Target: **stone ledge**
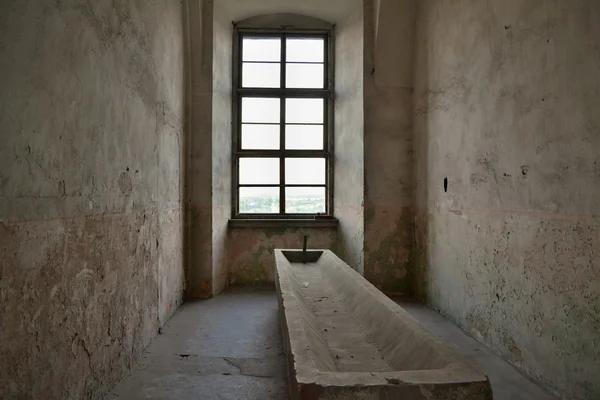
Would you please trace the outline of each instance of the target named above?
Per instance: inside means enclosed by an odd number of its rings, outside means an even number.
[[[326,219],[230,219],[227,227],[236,229],[239,228],[337,228],[339,223],[338,219],[332,218]]]

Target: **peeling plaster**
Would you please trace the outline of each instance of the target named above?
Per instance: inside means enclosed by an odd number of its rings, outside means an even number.
[[[0,324],[4,329],[0,339],[0,398],[98,399],[119,380],[182,301],[183,284],[182,255],[182,214],[183,60],[181,10],[179,2],[156,0],[145,2],[119,1],[72,1],[46,2],[28,0],[0,2],[0,124],[3,128],[0,150]]]
[[[417,38],[415,109],[415,144],[417,190],[415,268],[416,293],[475,337],[562,397],[572,399],[600,398],[600,264],[600,231],[598,227],[598,173],[600,139],[598,118],[600,70],[598,51],[600,8],[596,1],[580,0],[563,3],[540,0],[443,2],[428,0],[420,2]],[[449,181],[448,193],[444,193],[442,182],[446,176]]]
[[[275,269],[273,250],[277,248],[284,249],[302,249],[303,237],[308,235],[308,249],[330,249],[337,253],[337,233],[335,229],[307,229],[258,229],[242,228],[229,230],[228,244],[229,266],[229,282],[233,285],[245,285],[270,286],[274,285],[274,267]]]

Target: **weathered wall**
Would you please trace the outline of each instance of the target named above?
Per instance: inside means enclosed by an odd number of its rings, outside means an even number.
[[[416,77],[416,143],[418,212],[416,220],[420,294],[432,305],[482,341],[568,399],[600,399],[600,255],[600,206],[597,199],[600,194],[600,61],[600,2],[589,0],[550,2],[542,0],[446,1],[421,0],[418,25]],[[442,183],[447,176],[449,186],[446,194]]]
[[[187,140],[189,148],[187,152],[186,201],[187,214],[186,237],[187,256],[186,265],[186,298],[205,298],[213,296],[213,175],[212,171],[213,117],[213,1],[197,0],[185,0],[186,20],[189,27],[187,35],[190,54],[188,59],[190,92],[189,97],[189,124]]]
[[[364,125],[363,46],[363,10],[358,7],[352,15],[337,23],[335,30],[335,67],[334,158],[334,216],[339,219],[338,236],[339,243],[337,255],[353,268],[363,274],[364,270],[364,211],[363,207],[364,193]]]
[[[6,1],[0,2],[0,325],[0,398],[82,399],[100,397],[127,369],[181,301],[183,284],[182,257],[181,167],[183,110],[183,57],[181,4],[167,0],[137,1]]]
[[[365,121],[364,144],[365,195],[364,212],[364,277],[386,293],[406,293],[411,291],[412,261],[412,251],[414,242],[413,137],[412,116],[413,100],[412,73],[414,58],[414,33],[416,13],[416,0],[380,0],[374,10],[372,1],[365,1],[365,60],[364,75],[365,97],[364,115]],[[373,20],[377,21],[378,33],[374,32]],[[374,11],[380,13],[376,19],[373,15]]]
[[[258,1],[238,0],[209,0],[215,2],[215,7],[220,8],[225,16],[231,21],[238,21],[260,15],[289,13],[303,15],[318,18],[332,23],[336,23],[342,21],[355,12],[356,8],[360,8],[363,0],[329,0],[325,1],[319,0],[305,0],[301,1],[293,0],[262,0]]]
[[[336,228],[297,228],[279,229],[229,228],[226,246],[227,269],[220,268],[218,274],[220,281],[223,276],[222,272],[228,272],[228,281],[233,284],[251,284],[256,285],[273,284],[273,276],[274,260],[272,252],[274,248],[302,248],[302,236],[309,235],[309,248],[325,248],[332,249],[337,253],[342,253],[342,246],[338,247]],[[231,51],[225,54],[231,47],[231,21],[238,21],[251,17],[265,14],[294,13],[322,19],[329,22],[340,24],[361,9],[362,0],[332,0],[324,3],[320,0],[301,1],[289,0],[271,0],[256,2],[237,0],[214,0],[215,18],[215,42],[222,48],[219,62],[214,62],[216,74],[216,66],[220,65],[219,76],[214,77],[214,82],[222,81],[223,92],[229,90],[232,81],[230,64]],[[230,103],[225,104],[223,99],[222,105],[213,115],[213,120],[223,124],[230,119]],[[339,216],[341,226],[347,216],[354,220],[361,209],[362,193],[361,201],[352,200],[352,210],[348,213]],[[348,187],[362,181],[362,176],[350,174],[357,168],[349,169],[344,178]],[[218,202],[212,212],[217,212],[216,207],[223,210],[223,215],[230,216],[230,198],[223,198],[222,204]],[[230,174],[229,165],[218,166],[219,177],[224,179],[229,186]],[[351,235],[363,229],[359,223],[356,227],[353,223],[349,225],[352,229]],[[224,162],[230,155],[230,146],[226,154],[220,157],[218,162]],[[223,242],[213,241],[213,251]],[[360,239],[356,243],[356,249],[362,249],[362,243]],[[223,186],[222,196],[231,189],[227,186]],[[223,125],[222,132],[229,132],[230,126]],[[360,55],[354,54],[354,61],[360,62]],[[213,144],[214,148],[224,148],[225,142],[221,145]],[[335,207],[337,216],[339,202],[336,197]],[[360,145],[362,138],[356,136],[356,142]],[[356,75],[351,84],[356,85]],[[363,157],[359,150],[356,157]],[[346,91],[354,90],[348,87]]]
[[[261,286],[274,284],[274,273],[275,263],[273,249],[301,249],[303,245],[303,236],[308,236],[308,249],[330,249],[337,254],[339,250],[337,246],[337,232],[335,228],[291,228],[287,229],[267,228],[238,228],[229,230],[228,251],[229,278],[232,285],[254,285]]]
[[[232,22],[220,6],[214,9],[213,36],[213,91],[212,168],[213,206],[212,215],[213,235],[212,239],[213,247],[213,295],[219,294],[228,283],[228,268],[226,254],[228,221],[231,215],[232,161],[232,120],[231,116],[232,92],[232,49],[233,43]]]

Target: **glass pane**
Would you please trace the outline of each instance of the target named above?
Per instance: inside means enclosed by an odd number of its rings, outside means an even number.
[[[279,213],[279,187],[241,187],[239,190],[239,213],[263,214],[268,213]]]
[[[291,62],[324,62],[324,39],[306,38],[293,38],[287,39],[286,48],[286,61]]]
[[[267,64],[263,63],[243,63],[242,70],[242,87],[269,88],[280,88],[280,63],[274,63]]]
[[[241,148],[246,150],[249,149],[254,149],[277,150],[280,148],[280,126],[278,125],[243,124],[241,131]]]
[[[279,172],[279,158],[240,158],[239,163],[239,184],[279,184],[280,177]]]
[[[323,135],[323,125],[286,125],[286,136],[285,143],[286,149],[295,150],[323,150],[323,144],[324,140]]]
[[[273,61],[277,62],[281,61],[281,40],[278,38],[257,38],[247,37],[243,39],[242,48],[242,61]]]
[[[324,187],[287,187],[285,190],[285,213],[309,213],[314,214],[326,212],[325,189]]]
[[[277,98],[251,98],[247,97],[242,99],[242,123],[279,123],[280,119],[280,100]]]
[[[285,183],[288,184],[315,184],[313,185],[325,184],[325,158],[285,158]]]
[[[286,101],[286,123],[324,123],[324,99],[304,99],[288,98]]]
[[[286,88],[324,88],[324,64],[287,64],[286,67],[287,70],[286,75]]]

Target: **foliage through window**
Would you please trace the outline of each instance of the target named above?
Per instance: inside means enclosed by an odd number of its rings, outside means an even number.
[[[235,74],[235,92],[234,119],[236,127],[234,137],[234,160],[235,164],[234,183],[234,216],[256,218],[280,217],[287,218],[304,218],[315,215],[330,215],[332,206],[331,189],[332,176],[331,161],[332,142],[331,137],[331,90],[329,33],[269,32],[248,31],[240,30],[237,34],[237,52]]]

